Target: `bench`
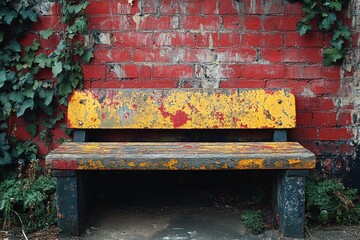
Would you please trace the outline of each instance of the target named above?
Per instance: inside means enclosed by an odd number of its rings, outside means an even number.
[[[79,235],[83,228],[87,212],[86,192],[91,188],[85,173],[90,170],[104,171],[109,170],[254,170],[272,170],[276,175],[273,185],[275,210],[278,217],[280,229],[286,237],[304,237],[305,180],[309,170],[315,168],[315,155],[296,142],[287,142],[287,129],[295,128],[296,123],[295,100],[294,95],[286,89],[144,89],[90,89],[76,91],[69,98],[67,118],[69,128],[74,129],[74,142],[65,142],[46,156],[46,163],[57,179],[58,225],[66,234]],[[146,131],[152,128],[156,131],[181,129],[180,131],[206,129],[231,129],[232,131],[244,129],[270,129],[272,133],[272,140],[265,142],[160,142],[95,142],[99,130],[110,133],[118,128],[122,131],[140,129]],[[86,140],[94,135],[91,143]]]

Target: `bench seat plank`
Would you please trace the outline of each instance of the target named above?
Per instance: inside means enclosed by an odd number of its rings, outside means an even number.
[[[46,157],[46,162],[49,168],[53,169],[72,170],[228,170],[259,169],[313,169],[315,166],[315,155],[298,143],[294,142],[216,142],[209,143],[205,142],[103,142],[69,142],[63,144]]]

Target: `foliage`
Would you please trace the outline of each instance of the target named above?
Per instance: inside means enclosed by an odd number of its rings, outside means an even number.
[[[303,3],[303,9],[305,16],[299,21],[297,25],[300,35],[307,34],[313,30],[313,20],[317,20],[319,30],[323,32],[332,34],[330,41],[330,47],[325,49],[324,50],[324,65],[328,66],[332,64],[339,63],[342,61],[345,55],[345,42],[351,39],[349,27],[344,25],[340,19],[341,14],[348,4],[349,0],[287,0],[290,2],[297,2],[299,1]]]
[[[4,230],[11,228],[9,227],[20,226],[25,232],[31,232],[39,229],[43,229],[54,224],[57,216],[56,213],[55,188],[56,188],[55,180],[41,168],[38,161],[32,161],[24,175],[21,171],[21,167],[19,167],[19,173],[17,177],[5,179],[0,185],[0,222]]]
[[[60,39],[56,49],[47,54],[37,39],[30,46],[22,47],[19,42],[30,29],[31,23],[37,22],[37,15],[33,7],[38,1],[28,0],[26,5],[20,0],[16,1],[0,0],[0,136],[1,140],[0,149],[0,167],[8,164],[15,163],[20,155],[20,161],[27,161],[35,158],[36,147],[34,143],[17,141],[10,132],[6,132],[13,118],[23,117],[28,131],[32,137],[39,135],[44,142],[49,144],[52,140],[51,130],[65,115],[57,109],[59,105],[66,105],[68,96],[74,89],[82,86],[82,75],[81,64],[89,62],[93,56],[91,49],[85,46],[81,35],[87,33],[87,20],[84,11],[89,1],[59,1],[62,5],[62,22],[55,25],[54,28],[59,25],[64,25],[64,30],[57,32],[53,29],[44,30],[39,33],[43,39],[48,39],[52,35],[56,34]],[[45,80],[39,79],[39,74],[51,70],[52,76]]]
[[[332,223],[345,224],[360,223],[360,205],[356,203],[358,197],[356,189],[348,189],[337,179],[333,179],[329,178],[324,175],[313,175],[308,179],[306,190],[306,216],[308,222],[325,224]]]
[[[246,228],[250,229],[253,233],[258,234],[264,231],[264,219],[262,211],[248,210],[242,213],[241,217],[243,221]]]

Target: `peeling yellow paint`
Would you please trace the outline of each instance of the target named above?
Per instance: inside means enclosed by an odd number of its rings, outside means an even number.
[[[200,129],[215,128],[295,128],[295,99],[293,95],[283,90],[268,91],[263,89],[219,89],[215,90],[201,89],[156,89],[137,91],[117,89],[75,91],[69,101],[68,113],[69,127],[74,128],[131,128],[135,129],[150,128],[170,129],[175,128],[187,129],[196,128]]]
[[[150,168],[150,163],[146,162],[142,162],[138,164],[139,167],[144,168]]]
[[[129,162],[128,165],[130,167],[135,167],[136,166],[135,162]]]
[[[177,170],[177,169],[176,165],[178,164],[178,160],[174,159],[173,159],[169,160],[169,161],[162,164],[163,166],[164,167],[169,169],[170,170]]]
[[[242,159],[244,160],[239,160],[236,169],[242,170],[240,169],[265,169],[264,162],[266,161],[263,159]]]

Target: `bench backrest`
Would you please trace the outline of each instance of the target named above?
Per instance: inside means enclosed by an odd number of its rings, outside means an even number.
[[[68,114],[68,127],[76,129],[218,129],[255,129],[272,128],[277,129],[294,128],[296,124],[295,103],[294,95],[286,89],[172,89],[88,89],[73,92],[69,99]]]

